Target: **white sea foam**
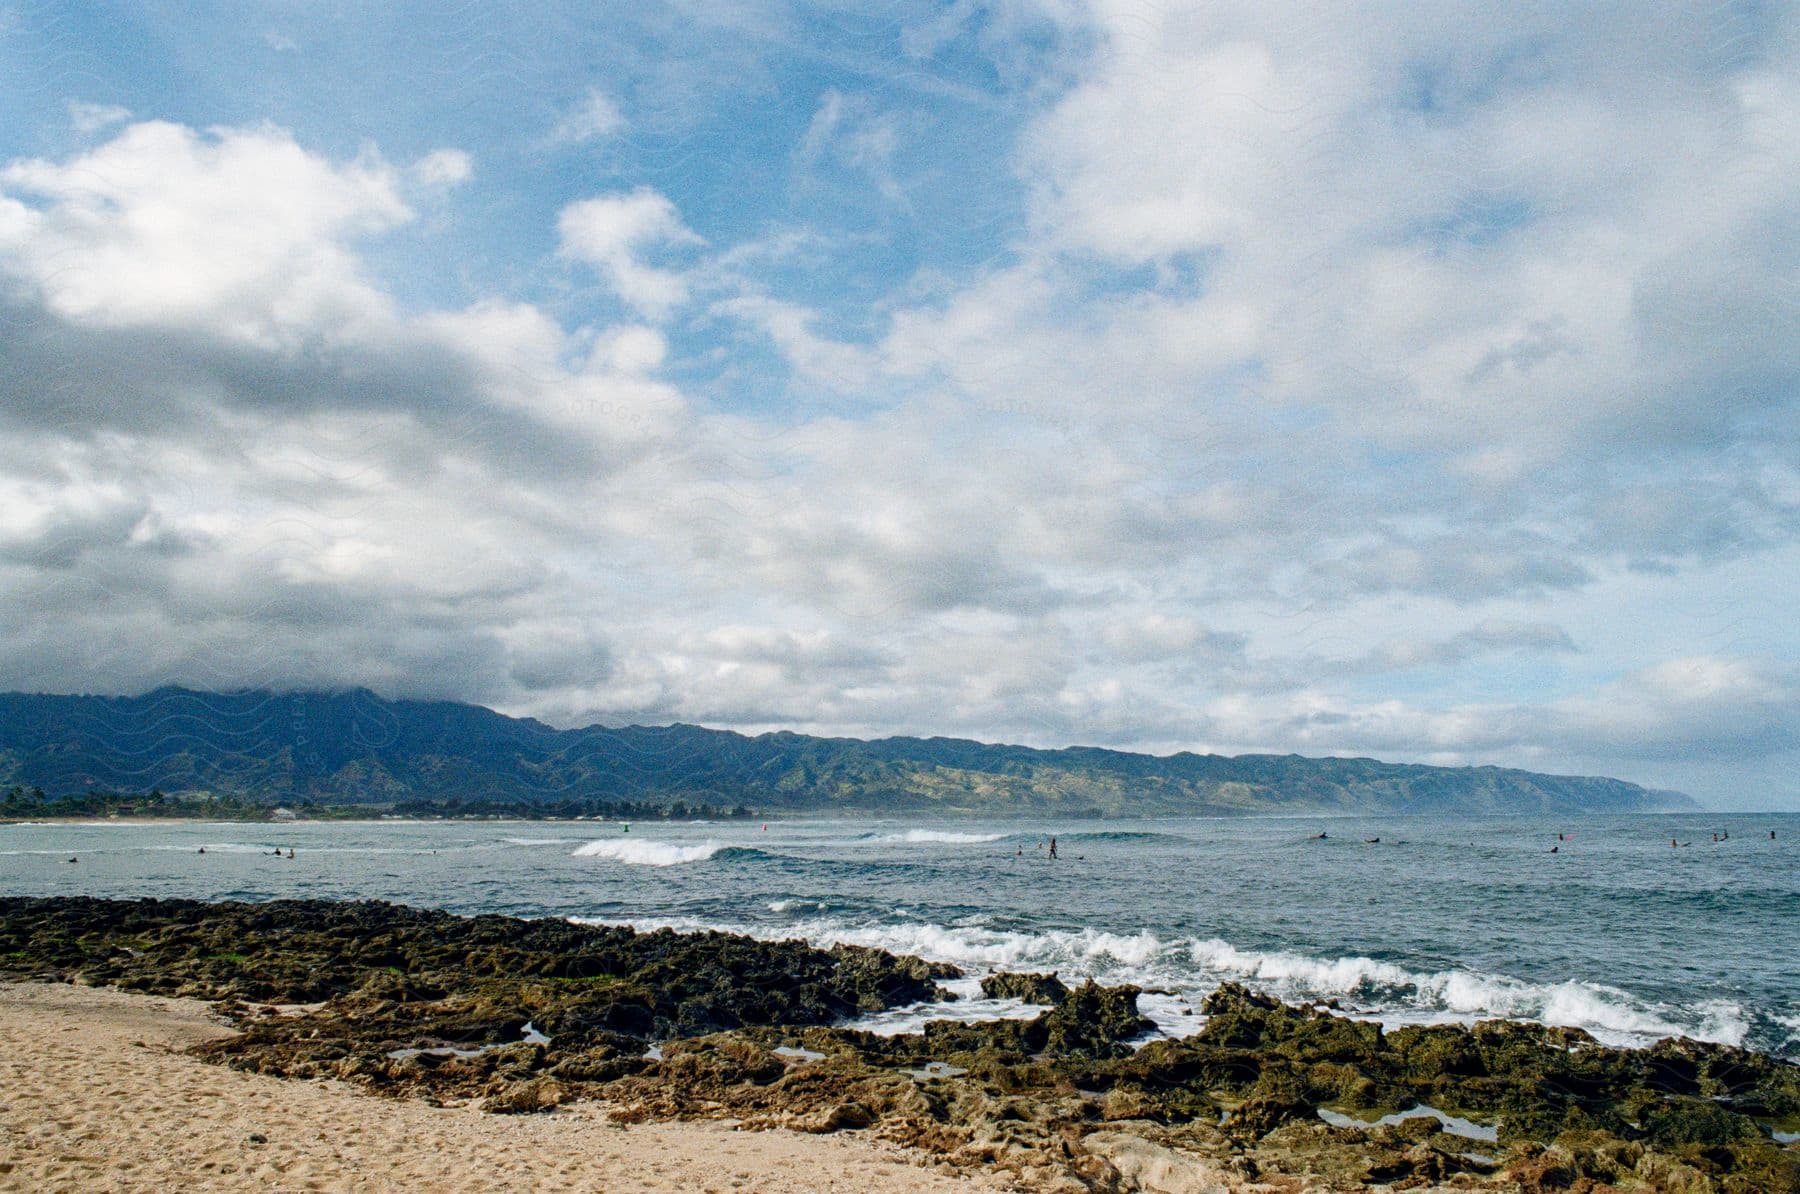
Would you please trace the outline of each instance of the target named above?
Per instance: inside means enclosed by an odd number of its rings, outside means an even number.
[[[823,920],[792,925],[810,939],[826,944],[844,943],[877,947],[893,953],[916,955],[972,968],[1040,969],[1072,964],[1090,967],[1144,967],[1165,947],[1152,933],[1118,934],[1092,929],[1030,933],[973,926],[951,927],[928,922],[898,925],[845,925],[840,922]]]
[[[599,857],[630,865],[644,865],[662,867],[708,860],[724,847],[723,843],[709,840],[701,843],[686,845],[669,842],[639,839],[610,838],[585,843],[572,852],[575,857]]]
[[[1581,1028],[1604,1040],[1623,1045],[1671,1035],[1687,1035],[1728,1044],[1741,1044],[1749,1028],[1741,1007],[1727,1001],[1709,1001],[1693,1007],[1688,1017],[1605,984],[1571,980],[1547,985],[1460,969],[1438,972],[1415,972],[1394,964],[1357,956],[1323,959],[1285,952],[1256,953],[1240,950],[1223,941],[1212,939],[1192,943],[1190,956],[1207,976],[1258,983],[1284,999],[1349,997],[1379,1016],[1404,1022],[1444,1018],[1430,1014],[1438,1011],[1458,1020],[1503,1017]]]
[[[1446,1132],[1489,1143],[1497,1142],[1497,1130],[1494,1126],[1478,1124],[1466,1119],[1450,1115],[1427,1104],[1417,1104],[1409,1109],[1367,1120],[1363,1120],[1322,1108],[1317,1111],[1319,1118],[1336,1127],[1351,1127],[1367,1130],[1400,1123],[1413,1118],[1431,1118],[1437,1120]]]
[[[826,905],[821,901],[789,898],[771,901],[766,905],[772,912],[783,914],[802,909],[817,911],[823,910]]]
[[[998,1019],[1032,1019],[1044,1011],[1043,1007],[1026,1004],[1016,999],[986,999],[981,996],[978,978],[966,977],[940,982],[941,986],[956,996],[955,1001],[912,1004],[868,1015],[850,1022],[848,1027],[888,1036],[920,1032],[927,1021],[938,1019],[953,1019],[967,1021]]]
[[[876,840],[884,842],[915,843],[970,844],[988,843],[1000,840],[1007,835],[1000,833],[967,833],[947,831],[912,829],[901,833],[883,835]]]
[[[562,838],[542,838],[506,837],[501,840],[507,844],[524,847],[548,846],[564,844],[570,839]]]

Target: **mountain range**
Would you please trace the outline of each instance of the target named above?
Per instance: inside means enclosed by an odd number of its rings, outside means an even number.
[[[1610,778],[1549,775],[1498,767],[1447,767],[1287,755],[1152,755],[1086,747],[1049,750],[938,737],[865,740],[775,732],[752,736],[689,725],[558,728],[465,703],[386,699],[366,690],[285,693],[164,688],[137,697],[0,693],[0,787],[36,788],[51,797],[100,791],[199,794],[262,805],[314,803],[378,808],[496,806],[550,810],[623,804],[806,812],[1093,816],[1415,812],[1481,814],[1672,811],[1697,807],[1687,796]]]

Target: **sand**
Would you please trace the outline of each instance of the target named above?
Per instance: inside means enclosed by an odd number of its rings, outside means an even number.
[[[238,1072],[184,1054],[191,1044],[230,1033],[201,1002],[54,984],[0,984],[0,1191],[432,1191],[529,1190],[727,1194],[732,1191],[963,1194],[1012,1188],[995,1175],[948,1175],[924,1167],[922,1156],[856,1132],[817,1137],[785,1131],[743,1132],[724,1122],[616,1125],[600,1105],[580,1104],[547,1115],[515,1117],[380,1098],[336,1082],[298,1082]]]

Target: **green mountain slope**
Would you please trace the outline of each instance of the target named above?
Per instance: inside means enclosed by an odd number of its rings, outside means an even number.
[[[1163,757],[1084,747],[1044,750],[942,738],[837,739],[781,732],[752,737],[687,725],[560,730],[475,706],[446,702],[389,701],[363,690],[336,693],[200,692],[167,687],[137,698],[0,694],[0,788],[19,785],[55,796],[93,791],[207,792],[270,804],[303,801],[384,805],[420,800],[556,806],[574,801],[748,805],[762,810],[1130,815],[1284,812],[1434,812],[1479,813],[1647,811],[1696,807],[1687,797],[1608,778],[1555,776],[1494,767],[1446,768],[1355,759],[1180,754]]]

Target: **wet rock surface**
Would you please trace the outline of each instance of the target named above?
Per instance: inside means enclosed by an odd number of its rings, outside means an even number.
[[[992,999],[1014,999],[1030,1004],[1054,1006],[1066,996],[1069,990],[1056,973],[1047,974],[999,972],[986,975],[979,981],[982,997]]]
[[[812,1132],[863,1129],[927,1150],[951,1165],[1001,1168],[1030,1189],[1120,1191],[1167,1188],[1224,1174],[1266,1189],[1365,1189],[1800,1191],[1800,1151],[1772,1139],[1771,1124],[1792,1131],[1800,1117],[1800,1067],[1744,1050],[1674,1038],[1637,1051],[1604,1047],[1581,1031],[1502,1021],[1386,1031],[1315,1006],[1294,1007],[1229,983],[1204,1001],[1205,1026],[1195,1037],[1149,1041],[1134,987],[1067,986],[1050,975],[989,975],[983,994],[1047,1002],[1033,1020],[928,1021],[921,1033],[884,1036],[832,1026],[853,1014],[935,998],[947,968],[867,949],[761,942],[725,934],[673,934],[488,916],[467,918],[379,903],[44,900],[0,899],[0,978],[76,981],[216,1000],[242,1032],[198,1049],[209,1060],[286,1077],[338,1077],[387,1095],[474,1102],[497,1114],[543,1113],[575,1099],[605,1099],[621,1121],[713,1115]],[[1423,1107],[1436,1110],[1376,1125],[1373,1120]]]

